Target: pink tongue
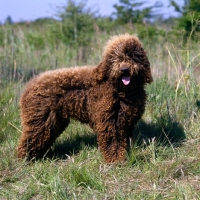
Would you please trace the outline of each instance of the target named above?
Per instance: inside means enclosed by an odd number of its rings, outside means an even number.
[[[122,76],[122,81],[124,85],[128,85],[130,82],[130,77],[128,76],[124,76],[123,78]]]

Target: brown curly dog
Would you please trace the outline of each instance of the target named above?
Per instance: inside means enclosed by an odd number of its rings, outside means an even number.
[[[126,34],[112,37],[108,42],[105,47],[102,60],[97,66],[93,67],[86,66],[84,67],[64,68],[45,72],[35,77],[28,83],[20,101],[21,111],[21,119],[23,128],[23,132],[18,147],[18,157],[32,159],[44,156],[59,135],[65,130],[69,123],[71,118],[77,119],[84,123],[88,123],[93,130],[97,133],[98,146],[104,157],[106,163],[110,163],[124,161],[127,148],[135,125],[141,117],[144,112],[147,95],[144,89],[145,84],[149,83],[153,80],[148,59],[139,39],[131,35]]]

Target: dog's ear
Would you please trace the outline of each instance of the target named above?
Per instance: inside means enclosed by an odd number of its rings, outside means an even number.
[[[144,72],[142,73],[144,78],[145,83],[151,83],[153,80],[152,74],[151,72],[150,63],[147,56],[146,51],[143,50],[141,54],[140,60],[144,67],[142,71]]]
[[[94,70],[94,75],[97,81],[101,81],[106,79],[107,75],[107,67],[106,62],[100,62],[96,67]]]
[[[142,71],[140,71],[143,78],[144,83],[150,83],[154,80],[153,79],[151,72],[150,63],[147,56],[147,52],[145,51],[141,45],[136,45],[134,51],[133,49],[133,53],[128,49],[131,53],[130,57],[132,57],[134,61],[140,63],[142,65],[141,70]]]
[[[145,67],[145,74],[144,72],[146,83],[150,83],[153,82],[153,79],[150,67],[150,63],[148,61],[148,63]]]

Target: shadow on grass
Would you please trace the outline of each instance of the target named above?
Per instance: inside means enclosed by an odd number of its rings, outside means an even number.
[[[179,146],[185,141],[186,137],[183,126],[179,123],[175,121],[167,120],[169,121],[162,120],[158,120],[158,122],[156,123],[145,123],[145,122],[141,120],[138,124],[134,132],[134,136],[135,134],[136,136],[137,145],[141,145],[143,143],[148,144],[154,139],[159,145],[170,146],[172,145],[176,147],[177,146]]]
[[[159,145],[168,146],[174,145],[172,146],[176,147],[179,146],[183,142],[185,141],[186,137],[184,130],[182,125],[177,122],[170,119],[166,120],[167,119],[163,118],[159,120],[157,120],[157,123],[147,123],[142,120],[139,122],[134,131],[134,135],[136,136],[136,145],[140,146],[141,145],[145,143],[146,145],[150,144],[153,138],[155,138],[155,140]],[[49,153],[48,153],[47,157],[51,159],[54,158],[62,159],[66,159],[67,156],[70,156],[74,154],[77,154],[86,147],[90,147],[92,148],[97,147],[97,138],[96,134],[90,132],[84,131],[81,135],[79,134],[74,135],[73,138],[70,138],[66,140],[62,139],[62,141],[58,142],[54,145],[53,149],[54,150]]]
[[[92,148],[97,147],[97,139],[95,134],[91,133],[91,134],[85,132],[81,134],[83,135],[76,135],[72,138],[70,140],[70,138],[65,141],[60,142],[55,144],[53,149],[55,149],[46,156],[49,158],[51,158],[66,159],[68,155],[69,156],[74,155],[72,154],[77,154],[86,147],[90,147]]]

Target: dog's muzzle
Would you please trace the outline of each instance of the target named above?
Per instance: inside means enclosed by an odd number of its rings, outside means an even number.
[[[130,82],[130,78],[131,80],[130,75],[129,68],[126,66],[122,66],[120,69],[121,73],[122,81],[124,85],[128,85]]]

